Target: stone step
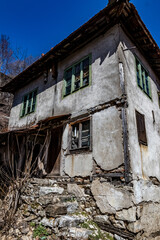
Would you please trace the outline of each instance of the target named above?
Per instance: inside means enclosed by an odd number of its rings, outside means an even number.
[[[67,185],[67,182],[70,182],[70,179],[67,177],[62,177],[64,178],[60,177],[56,177],[58,176],[54,177],[54,179],[52,176],[52,179],[48,178],[40,179],[42,178],[32,178],[30,182],[31,184],[41,186],[52,186],[57,183],[60,184],[62,183],[64,186],[65,182]]]

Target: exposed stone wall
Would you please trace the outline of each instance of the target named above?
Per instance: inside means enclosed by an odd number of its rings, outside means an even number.
[[[160,235],[159,231],[160,227],[160,221],[159,186],[153,184],[149,187],[154,191],[153,201],[147,201],[147,190],[141,182],[134,182],[126,186],[122,180],[109,182],[109,179],[99,178],[93,179],[76,177],[72,178],[65,177],[65,178],[60,177],[53,179],[31,179],[22,192],[19,209],[16,215],[16,220],[5,239],[5,233],[1,232],[1,239],[14,240],[18,239],[29,240],[34,239],[35,233],[42,231],[41,237],[44,237],[47,231],[48,235],[47,237],[38,239],[87,239],[115,239],[119,240],[128,239],[146,240],[159,239]]]
[[[12,105],[13,97],[13,95],[9,93],[0,91],[0,132],[6,128],[8,127],[9,117]],[[0,87],[1,87],[7,83],[9,79],[9,78],[6,77],[8,76],[2,75],[0,72]]]

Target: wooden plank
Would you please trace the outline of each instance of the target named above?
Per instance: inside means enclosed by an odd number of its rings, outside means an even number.
[[[96,174],[92,175],[93,178],[101,177],[105,178],[108,177],[112,177],[115,178],[113,177],[119,178],[124,177],[124,173],[118,172],[112,172],[108,173]]]
[[[130,161],[129,157],[128,142],[128,128],[127,124],[126,111],[125,107],[123,108],[122,109],[122,121],[123,137],[123,141],[124,153],[124,157],[125,173],[125,179],[127,183],[131,180],[129,179],[130,167]]]
[[[134,239],[135,235],[127,231],[125,231],[121,229],[119,229],[111,225],[107,224],[103,222],[101,222],[95,221],[99,227],[103,230],[111,233],[116,234],[124,238],[126,238],[130,240]]]

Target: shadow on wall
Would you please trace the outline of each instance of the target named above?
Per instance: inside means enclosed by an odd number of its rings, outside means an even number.
[[[50,88],[54,86],[54,93],[56,97],[57,89],[57,84],[63,81],[63,78],[58,81],[58,76],[57,79],[53,79],[50,75],[45,83],[44,78],[44,77],[42,74],[40,77],[36,79],[32,82],[28,84],[28,87],[25,86],[24,88],[17,91],[14,98],[13,105],[12,107],[14,107],[22,103],[24,94],[25,95],[37,88],[37,95],[38,95]],[[119,44],[116,44],[116,45],[113,49],[113,47],[110,49],[104,49],[103,54],[100,50],[99,53],[96,57],[95,59],[93,55],[92,58],[91,65],[98,59],[100,59],[100,65],[102,65],[105,60],[115,54],[117,50],[117,46]],[[65,70],[64,68],[63,72]],[[59,73],[58,71],[58,73],[57,76]],[[95,47],[96,49],[96,46]],[[78,52],[77,53],[78,55]]]

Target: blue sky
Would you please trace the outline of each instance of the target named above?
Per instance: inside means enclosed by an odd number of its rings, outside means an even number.
[[[12,43],[13,47],[17,46],[28,50],[28,55],[39,56],[43,53],[45,53],[79,27],[107,5],[108,0],[83,0],[79,1],[73,0],[26,0],[0,0],[0,34],[5,34],[9,36]],[[159,10],[160,6],[160,0],[130,0],[136,7],[142,19],[156,41],[160,47],[160,26],[159,28],[160,18]]]

